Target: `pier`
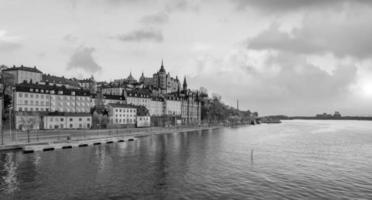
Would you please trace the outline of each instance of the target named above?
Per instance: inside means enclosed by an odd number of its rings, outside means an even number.
[[[89,140],[75,141],[59,143],[35,144],[37,145],[27,145],[22,148],[23,153],[33,153],[37,151],[53,151],[59,149],[67,149],[84,147],[91,146],[109,144],[115,143],[119,143],[127,141],[132,142],[130,141],[135,141],[135,137],[117,137],[113,138],[109,138],[95,139]]]

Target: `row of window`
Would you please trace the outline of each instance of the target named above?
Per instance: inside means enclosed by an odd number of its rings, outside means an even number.
[[[58,128],[63,129],[64,127],[64,125],[62,124],[58,125],[54,125],[54,128],[53,125],[49,125],[49,128],[51,129],[55,128],[53,129],[60,129]],[[69,124],[69,128],[73,128],[73,124]],[[79,128],[84,128],[82,124],[79,124]],[[86,128],[90,128],[90,124],[88,123],[86,127]]]
[[[36,104],[34,105],[39,105],[39,101],[35,101],[35,102],[33,100],[27,101],[29,100],[24,100],[24,105],[28,105],[29,102],[31,106],[32,105],[35,103]],[[44,101],[40,101],[40,105],[42,105],[43,107],[44,103]],[[49,103],[47,100],[45,103],[47,105],[49,105]]]
[[[120,115],[116,114],[116,118],[121,117],[135,117],[135,115],[131,114],[130,114],[124,115],[126,114],[121,115],[120,113]]]
[[[137,111],[134,109],[115,109],[116,112],[125,112],[134,113]]]
[[[135,121],[135,119],[122,119],[124,120],[120,119],[116,119],[116,121],[115,119],[116,123],[134,123]]]
[[[49,121],[51,122],[56,121],[56,122],[60,121],[63,122],[64,120],[64,118],[54,117],[56,118],[51,117]],[[69,118],[69,121],[72,122],[73,120],[73,118]],[[90,121],[90,118],[85,119],[88,121]],[[82,121],[82,118],[79,118],[79,121]]]
[[[23,94],[24,93],[19,93],[18,95],[19,97],[23,97],[23,96],[27,98],[30,97],[31,98],[36,97],[34,98],[39,98],[39,97],[43,99],[44,97],[47,98],[47,95],[39,94],[41,95],[37,94],[34,94],[36,95],[32,94],[25,93]]]
[[[25,107],[25,108],[20,107],[19,106],[18,111],[44,111],[48,112],[50,110],[47,108],[29,108]]]
[[[81,100],[90,101],[90,97],[84,97],[76,96],[78,97],[72,96],[51,96],[52,99],[65,100],[74,100],[76,97],[76,100]],[[41,95],[37,94],[21,93],[19,91],[18,96],[19,97],[23,98],[21,97],[29,98],[27,97],[34,98],[39,98],[44,99],[42,98],[48,99],[49,96],[48,95],[40,94]]]

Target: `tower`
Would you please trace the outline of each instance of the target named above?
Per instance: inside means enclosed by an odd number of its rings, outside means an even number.
[[[186,77],[184,77],[183,88],[184,92],[185,91],[187,90],[187,86]]]

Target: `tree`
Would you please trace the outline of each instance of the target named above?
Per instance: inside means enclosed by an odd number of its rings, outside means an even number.
[[[25,115],[26,116],[21,116],[21,122],[22,130],[27,131],[27,140],[29,144],[30,142],[30,131],[34,129],[35,125],[37,124],[37,120],[33,117],[29,117]]]
[[[139,105],[140,106],[136,106],[137,110],[137,116],[147,116],[149,115],[149,111],[145,106]]]

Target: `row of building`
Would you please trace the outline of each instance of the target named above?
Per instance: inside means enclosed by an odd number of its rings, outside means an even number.
[[[200,123],[201,107],[197,92],[189,91],[185,78],[182,87],[177,77],[173,79],[165,70],[163,63],[162,63],[159,71],[154,74],[152,78],[147,78],[142,75],[139,81],[135,80],[131,74],[126,79],[116,80],[110,83],[102,82],[96,82],[93,77],[88,79],[80,80],[54,76],[44,74],[35,67],[32,68],[23,66],[4,69],[2,73],[13,76],[13,83],[9,90],[5,90],[12,96],[12,105],[11,110],[14,114],[14,124],[16,129],[22,129],[31,127],[34,129],[45,129],[90,128],[94,126],[93,111],[97,108],[106,109],[108,117],[108,122],[111,126],[118,125],[119,127],[134,126],[150,126],[152,123],[151,118],[155,119],[170,115],[174,120],[174,124],[196,124]],[[147,113],[137,113],[137,109],[142,106],[148,109]]]

